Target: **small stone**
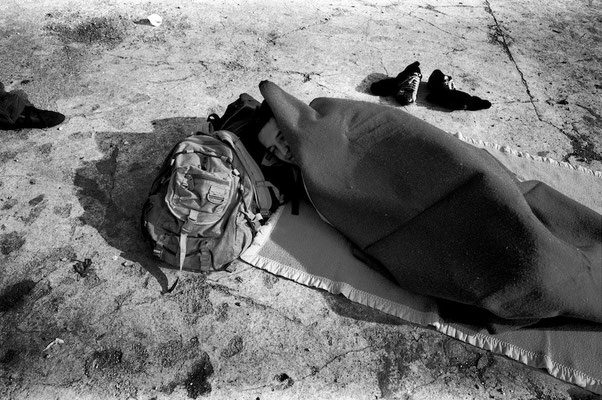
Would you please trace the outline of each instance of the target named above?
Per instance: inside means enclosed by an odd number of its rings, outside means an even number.
[[[482,355],[479,359],[476,366],[477,368],[477,369],[481,370],[487,367],[489,363],[488,358],[486,355]]]
[[[157,27],[161,25],[162,23],[162,17],[156,14],[152,14],[147,17],[147,18],[150,24],[153,26]]]
[[[237,335],[232,338],[227,345],[221,352],[221,356],[225,358],[229,358],[239,353],[243,350],[244,346],[243,339],[242,337]]]
[[[285,373],[282,373],[277,375],[273,378],[280,383],[274,387],[280,390],[286,389],[294,385],[294,380],[289,376]]]

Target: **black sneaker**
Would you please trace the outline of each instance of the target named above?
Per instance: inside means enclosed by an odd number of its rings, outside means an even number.
[[[415,102],[420,82],[422,78],[421,71],[419,67],[420,63],[416,61],[407,66],[396,78],[397,82],[397,91],[395,95],[396,100],[402,105],[407,105]]]
[[[407,105],[415,102],[416,100],[418,89],[422,78],[422,74],[418,72],[414,72],[399,84],[399,89],[395,97],[398,102],[403,105]]]
[[[386,78],[376,82],[372,83],[370,90],[372,94],[380,96],[394,96],[398,95],[401,89],[402,84],[406,84],[407,79],[411,76],[416,73],[420,74],[419,63],[418,61],[413,62],[415,63],[410,64],[401,72],[394,78]]]
[[[440,70],[434,70],[428,80],[427,86],[429,90],[427,100],[436,105],[452,110],[467,110],[474,111],[483,109],[487,109],[491,107],[491,102],[469,94],[465,92],[456,89],[455,85],[451,76],[443,74]]]
[[[443,91],[456,90],[455,85],[451,76],[443,74],[442,71],[438,70],[434,70],[428,80],[427,86],[431,92],[439,92]]]

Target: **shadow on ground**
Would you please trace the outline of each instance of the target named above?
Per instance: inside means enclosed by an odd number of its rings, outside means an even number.
[[[370,307],[357,303],[351,301],[342,295],[335,295],[325,291],[321,293],[329,308],[333,312],[338,315],[356,320],[389,325],[398,325],[417,326],[399,318]]]

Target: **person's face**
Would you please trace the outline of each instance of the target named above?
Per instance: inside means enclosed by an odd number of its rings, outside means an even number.
[[[258,141],[266,148],[268,152],[284,162],[293,163],[293,158],[289,146],[278,127],[274,118],[271,118],[264,126],[258,134]]]

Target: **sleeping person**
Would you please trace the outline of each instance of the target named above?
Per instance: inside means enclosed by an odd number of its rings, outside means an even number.
[[[295,164],[299,168],[307,194],[318,213],[362,251],[364,255],[386,269],[402,288],[426,295],[483,308],[502,318],[517,320],[529,320],[559,316],[564,316],[602,322],[602,216],[541,182],[535,181],[521,182],[489,153],[464,142],[422,120],[395,108],[357,101],[319,97],[307,105],[273,83],[265,81],[260,84],[260,90],[273,115],[258,133],[257,139],[278,161]]]

